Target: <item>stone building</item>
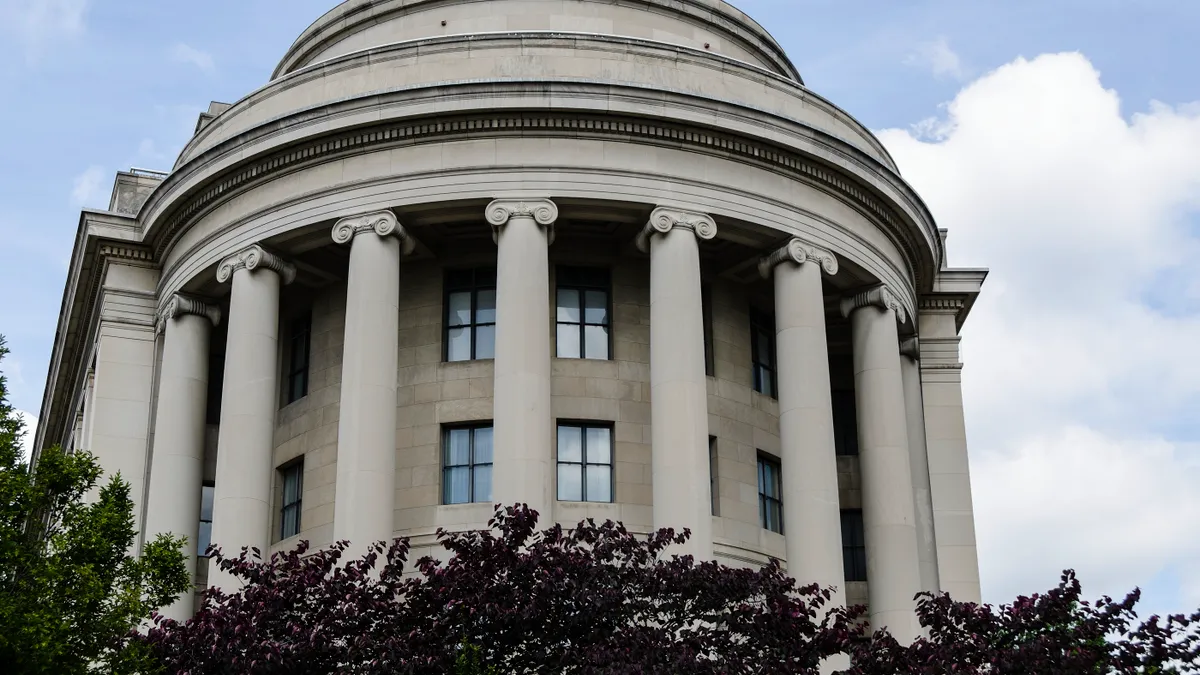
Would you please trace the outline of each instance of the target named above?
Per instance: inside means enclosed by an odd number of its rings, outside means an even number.
[[[284,55],[270,82],[234,104],[212,103],[170,172],[118,173],[109,210],[81,213],[35,445],[88,449],[133,485],[142,542],[161,531],[186,535],[197,588],[228,583],[197,554],[208,542],[277,552],[298,543],[411,537],[418,552],[431,550],[436,528],[483,528],[496,503],[528,502],[550,523],[613,518],[642,533],[663,525],[693,530],[686,552],[738,566],[779,558],[799,580],[838,586],[838,602],[869,602],[871,621],[913,635],[912,596],[921,589],[945,590],[966,601],[980,598],[960,382],[959,333],[987,271],[948,267],[944,234],[877,139],[850,115],[808,89],[780,46],[761,26],[722,0],[347,0],[316,21]],[[169,610],[179,618],[194,611],[191,595]]]

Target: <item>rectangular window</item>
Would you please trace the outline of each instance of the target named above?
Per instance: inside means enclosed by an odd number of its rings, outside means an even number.
[[[776,396],[775,333],[774,318],[765,313],[752,309],[750,314],[752,347],[753,385],[754,390],[760,393],[774,397]]]
[[[715,358],[713,328],[712,294],[711,287],[706,284],[702,284],[701,289],[702,314],[704,345],[705,367],[705,374],[710,377],[715,376]]]
[[[718,466],[718,455],[717,438],[714,436],[709,436],[709,460],[711,511],[712,516],[720,516],[719,499]]]
[[[570,267],[559,266],[556,273],[557,291],[556,333],[557,354],[558,358],[610,359],[611,314],[610,309],[610,274],[607,269]]]
[[[197,544],[197,556],[206,557],[205,552],[211,542],[212,519],[215,488],[212,483],[205,483],[202,488],[202,495],[199,528]]]
[[[832,390],[832,412],[834,428],[835,448],[836,455],[845,456],[854,456],[859,454],[858,445],[855,395],[853,391],[843,390]]]
[[[841,526],[844,568],[845,581],[867,581],[865,540],[862,510],[841,510]]]
[[[308,392],[311,337],[311,313],[291,321],[289,335],[289,360],[287,402],[292,403],[306,396]]]
[[[600,502],[613,502],[613,471],[612,430],[610,426],[559,423],[557,437],[557,497],[559,501]]]
[[[446,314],[444,344],[445,348],[445,360],[451,362],[494,358],[496,315],[496,268],[477,268],[473,269],[448,271],[445,278],[445,302]]]
[[[443,439],[443,472],[442,503],[447,505],[477,502],[492,502],[493,430],[492,424],[482,425],[445,428]]]
[[[303,486],[303,463],[302,459],[280,468],[279,472],[282,486],[282,500],[280,524],[280,540],[299,534],[301,526],[301,510]]]
[[[758,461],[758,484],[761,527],[782,534],[783,530],[782,497],[780,464],[778,460],[760,454]]]

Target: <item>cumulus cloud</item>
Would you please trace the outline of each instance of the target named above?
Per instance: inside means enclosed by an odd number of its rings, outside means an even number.
[[[50,47],[57,40],[76,37],[85,31],[85,17],[89,0],[0,0],[0,33],[7,33],[25,46],[27,58],[35,58],[45,49]]]
[[[192,47],[181,42],[176,44],[171,48],[170,55],[174,61],[192,65],[207,73],[211,73],[215,71],[215,64],[212,55],[207,52]]]
[[[925,68],[931,71],[935,77],[945,77],[960,80],[965,77],[964,67],[959,56],[950,46],[946,37],[940,37],[933,41],[920,43],[904,60],[907,65]]]
[[[104,184],[106,176],[104,168],[100,166],[94,165],[75,177],[71,194],[71,201],[73,205],[103,208],[105,206],[104,202],[109,196]]]
[[[1200,257],[1200,106],[1151,104],[1147,111],[1123,117],[1120,99],[1083,55],[1067,53],[1016,60],[965,86],[938,117],[906,130],[886,130],[880,134],[905,175],[927,201],[941,226],[950,228],[949,249],[953,266],[989,266],[993,272],[964,333],[964,380],[985,598],[996,601],[1051,586],[1062,567],[1076,567],[1093,593],[1119,593],[1170,575],[1193,608],[1200,598],[1200,495],[1200,423],[1193,414],[1200,404],[1200,360],[1192,356],[1200,342]]]

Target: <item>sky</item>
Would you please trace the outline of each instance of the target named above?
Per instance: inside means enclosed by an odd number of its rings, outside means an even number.
[[[1178,0],[742,0],[736,4],[766,27],[785,47],[811,89],[835,102],[876,131],[949,236],[950,263],[993,270],[963,333],[963,382],[984,596],[991,603],[1054,586],[1062,569],[1075,568],[1092,597],[1143,588],[1143,612],[1187,611],[1200,606],[1200,249],[1200,45],[1191,34],[1200,22],[1200,1]],[[293,39],[335,0],[210,0],[201,6],[176,0],[0,0],[0,329],[13,353],[3,364],[17,408],[38,411],[80,207],[107,207],[114,171],[135,167],[167,170],[210,100],[233,102],[263,84]]]

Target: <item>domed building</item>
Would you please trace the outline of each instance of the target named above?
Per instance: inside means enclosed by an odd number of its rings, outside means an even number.
[[[184,535],[197,590],[231,583],[201,556],[207,543],[279,552],[306,538],[316,545],[410,537],[418,553],[434,551],[436,528],[483,528],[497,503],[528,502],[546,523],[612,518],[641,533],[667,526],[692,530],[683,552],[732,565],[758,565],[777,557],[798,580],[838,587],[837,602],[868,603],[871,621],[903,638],[916,634],[913,594],[932,589],[977,602],[979,583],[960,382],[959,334],[987,272],[948,267],[944,235],[878,140],[851,116],[809,89],[779,44],[757,23],[722,0],[347,0],[319,19],[295,41],[266,85],[233,104],[212,103],[170,172],[118,173],[109,210],[82,212],[35,447],[86,448],[133,484],[141,543],[164,531]],[[190,617],[196,599],[189,594],[168,611]]]

